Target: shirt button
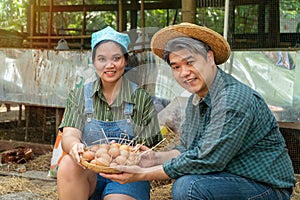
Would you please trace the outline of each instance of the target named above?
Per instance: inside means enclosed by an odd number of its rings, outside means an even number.
[[[108,107],[105,109],[108,111],[111,109]]]
[[[109,121],[109,119],[104,120],[107,121]]]

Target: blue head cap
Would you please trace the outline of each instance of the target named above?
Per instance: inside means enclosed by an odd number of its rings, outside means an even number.
[[[129,38],[128,34],[118,32],[109,26],[92,34],[91,43],[91,47],[93,52],[95,46],[100,42],[106,40],[110,40],[115,42],[119,44],[125,48],[126,52],[128,52],[128,46],[130,42],[130,38]]]

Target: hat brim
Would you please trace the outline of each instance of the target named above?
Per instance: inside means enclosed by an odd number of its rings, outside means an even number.
[[[217,65],[226,62],[230,55],[230,46],[223,36],[216,32],[208,28],[189,23],[182,23],[177,25],[172,25],[164,28],[154,34],[151,41],[151,46],[152,52],[158,56],[163,59],[163,54],[166,43],[172,39],[179,37],[190,37],[201,41],[207,44],[211,49],[214,53],[215,61]]]

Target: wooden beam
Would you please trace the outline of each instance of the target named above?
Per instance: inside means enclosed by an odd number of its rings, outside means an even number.
[[[26,38],[29,39],[49,39],[47,38],[56,39],[60,39],[64,38],[65,39],[80,39],[89,38],[87,39],[91,38],[91,35],[68,35],[64,36],[62,35],[60,36],[30,36]]]
[[[54,5],[52,9],[53,12],[81,12],[85,9],[87,12],[96,11],[115,11],[119,10],[117,4],[106,4],[102,5],[100,4],[96,4],[94,5]],[[169,0],[168,1],[160,2],[153,3],[153,2],[149,3],[145,3],[144,6],[145,10],[160,9],[177,9],[181,7],[180,3]],[[131,4],[125,3],[127,4],[123,4],[123,10],[140,10],[140,4]],[[49,6],[36,6],[35,9],[36,12],[49,12]]]
[[[262,1],[260,0],[234,0],[234,5],[238,6],[243,5],[253,5],[258,4]],[[266,3],[270,0],[264,0],[265,4]]]
[[[49,145],[36,143],[28,142],[19,141],[9,140],[0,140],[0,144],[1,150],[9,150],[19,146],[28,147],[32,149],[34,154],[38,155],[42,155],[47,153],[52,152],[53,148],[53,145]]]
[[[297,129],[300,129],[300,122],[278,122],[280,128]]]

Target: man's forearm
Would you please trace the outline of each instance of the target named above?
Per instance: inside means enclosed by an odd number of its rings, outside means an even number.
[[[160,165],[161,165],[169,160],[173,158],[175,158],[181,153],[177,150],[170,150],[172,151],[162,152],[155,152],[155,155],[157,163],[155,164]]]
[[[170,179],[170,177],[164,172],[163,167],[162,165],[158,165],[160,166],[156,166],[148,168],[145,169],[145,173],[143,174],[144,176],[143,180],[151,181],[152,180],[163,180]]]

